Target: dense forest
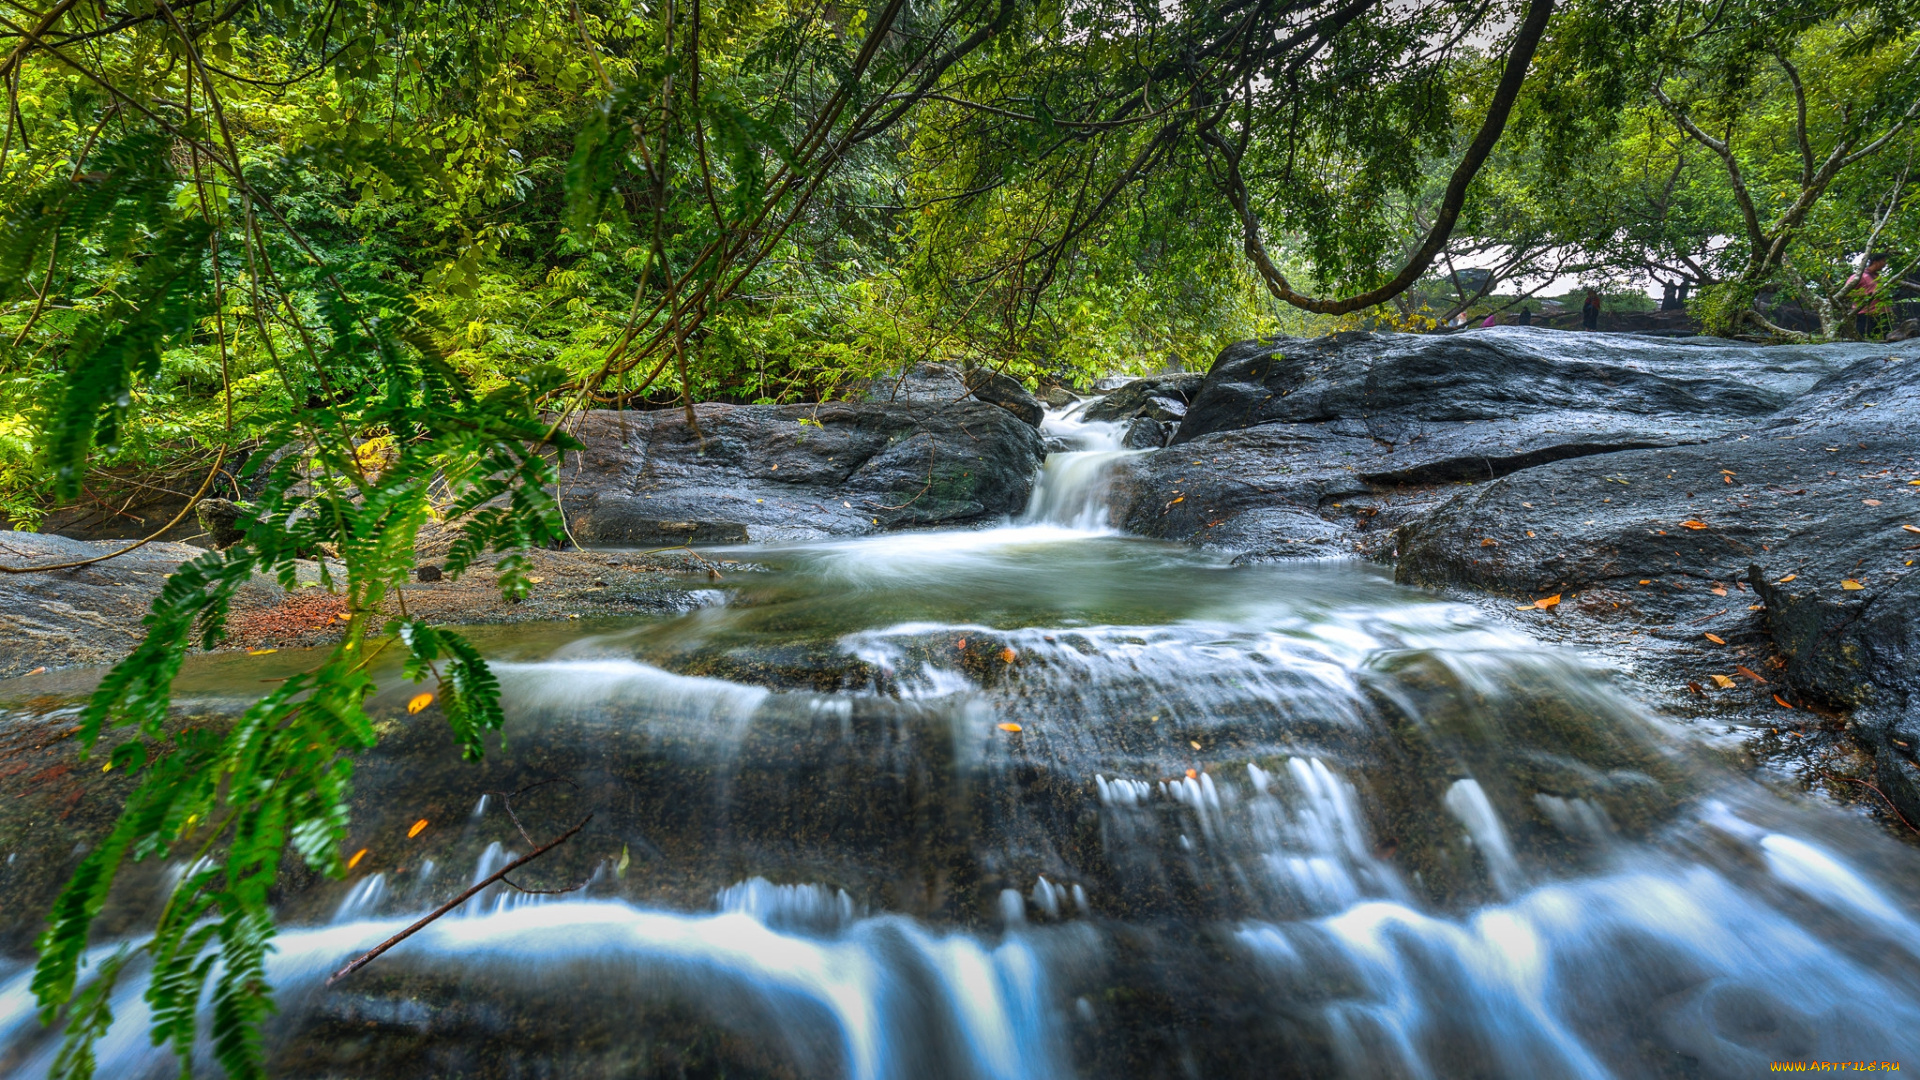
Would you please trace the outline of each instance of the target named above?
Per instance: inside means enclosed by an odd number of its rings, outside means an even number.
[[[221,859],[180,886],[151,944],[154,1033],[190,1053],[203,986],[214,978],[212,1041],[231,1075],[254,1075],[269,995],[259,974],[272,932],[266,898],[287,847],[318,871],[341,871],[350,753],[375,741],[360,650],[397,640],[472,754],[501,719],[498,687],[476,649],[457,634],[387,610],[429,522],[455,529],[449,574],[495,550],[508,593],[529,588],[515,553],[567,541],[549,492],[580,412],[736,403],[820,402],[924,360],[1082,388],[1109,374],[1201,369],[1231,341],[1367,327],[1420,332],[1603,292],[1614,307],[1643,308],[1662,287],[1706,333],[1763,341],[1831,341],[1886,334],[1893,321],[1855,286],[1877,252],[1888,297],[1920,258],[1920,5],[1910,0],[1836,0],[1805,7],[1766,0],[1227,0],[1211,3],[890,0],[872,5],[752,0],[172,0],[5,0],[0,50],[0,514],[27,530],[59,506],[146,484],[247,499],[245,542],[183,566],[152,609],[147,640],[92,696],[85,738],[136,725],[110,762],[147,778],[55,908],[34,990],[73,1035],[61,1069],[82,1076],[111,1017],[103,977],[75,999],[86,938],[122,860],[188,843]],[[349,630],[323,666],[281,684],[225,733],[168,732],[169,685],[189,647],[218,640],[229,599],[256,572],[281,576],[318,552],[337,558]]]

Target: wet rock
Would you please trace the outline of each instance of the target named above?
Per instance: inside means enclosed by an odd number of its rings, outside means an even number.
[[[1038,431],[999,406],[923,393],[936,377],[918,378],[911,397],[889,403],[836,402],[789,406],[699,405],[699,431],[688,428],[681,411],[587,413],[576,432],[588,448],[563,471],[562,501],[573,537],[588,546],[632,546],[782,540],[871,533],[889,527],[978,523],[1021,511],[1046,448]]]
[[[1040,399],[1050,408],[1060,409],[1072,405],[1081,399],[1069,389],[1057,385],[1046,388]]]
[[[415,574],[416,580],[422,583],[433,583],[441,581],[444,575],[440,566],[433,564],[424,564],[416,567]]]
[[[1186,402],[1203,384],[1205,377],[1197,373],[1176,373],[1130,380],[1112,390],[1084,411],[1084,419],[1096,421],[1117,421],[1140,415],[1149,415],[1162,420],[1178,420],[1183,415]]]
[[[1772,413],[1832,371],[1873,351],[1872,346],[1762,348],[1712,339],[1660,340],[1515,327],[1456,335],[1338,334],[1310,341],[1291,339],[1240,343],[1223,350],[1192,399],[1177,442],[1266,423],[1344,423],[1343,432],[1393,445],[1412,445],[1438,424],[1531,419],[1533,425],[1593,433],[1635,428],[1640,418],[1701,417],[1723,423]]]
[[[1038,427],[1044,417],[1045,407],[1022,386],[1018,380],[989,369],[976,368],[965,372],[963,382],[976,399],[1002,407],[1030,425]]]
[[[1665,645],[1654,666],[1664,680],[1744,702],[1767,724],[1795,728],[1822,720],[1805,709],[1851,709],[1855,739],[1875,756],[1876,780],[1911,819],[1920,817],[1920,615],[1920,524],[1920,439],[1920,350],[1891,353],[1882,346],[1878,357],[1858,360],[1772,413],[1712,441],[1561,461],[1517,472],[1460,494],[1432,515],[1399,529],[1397,577],[1405,583],[1463,587],[1526,600],[1559,594],[1580,643],[1599,645],[1637,638]],[[1723,689],[1713,674],[1734,681]]]
[[[1159,449],[1166,445],[1169,435],[1169,427],[1156,419],[1144,416],[1134,418],[1129,422],[1121,441],[1123,446],[1128,449]]]
[[[141,621],[168,576],[181,562],[205,554],[204,549],[179,543],[155,542],[115,558],[74,569],[0,576],[0,679],[20,675],[36,668],[114,662],[129,652],[146,635]],[[97,557],[127,547],[123,541],[83,541],[43,534],[0,531],[0,560],[10,567],[63,564]],[[243,586],[242,602],[276,588],[263,584]]]
[[[243,540],[247,534],[241,519],[244,513],[240,506],[229,500],[214,498],[201,499],[195,508],[198,521],[210,546],[216,549],[224,549]]]
[[[1146,535],[1234,548],[1254,559],[1355,550],[1391,559],[1393,529],[1453,497],[1456,484],[1485,482],[1559,461],[1708,442],[1737,435],[1862,355],[1884,355],[1884,347],[1847,346],[1765,349],[1728,342],[1670,341],[1504,327],[1468,335],[1428,336],[1351,333],[1310,341],[1246,342],[1225,349],[1190,404],[1167,450],[1129,460],[1113,488],[1112,519]]]
[[[1149,397],[1142,408],[1142,416],[1166,423],[1178,423],[1184,418],[1186,411],[1186,403],[1176,398],[1155,395]]]

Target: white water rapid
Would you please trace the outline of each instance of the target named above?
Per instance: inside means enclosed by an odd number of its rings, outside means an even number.
[[[405,719],[411,685],[384,671],[375,708],[393,730],[357,767],[353,847],[370,851],[347,881],[286,880],[269,977],[282,1010],[266,1031],[274,1077],[790,1077],[861,1080],[1352,1077],[1752,1077],[1789,1061],[1920,1062],[1920,858],[1863,821],[1755,783],[1643,708],[1588,662],[1344,560],[1239,567],[1208,553],[1116,534],[1105,516],[1104,483],[1121,450],[1116,427],[1050,415],[1046,431],[1076,448],[1049,458],[1026,516],[1001,528],[734,550],[723,602],[678,616],[489,630],[510,715],[504,743],[469,765],[437,725]],[[586,887],[558,897],[496,888],[330,989],[326,975],[527,847],[492,794],[558,777],[513,803],[537,840],[592,812],[592,825],[516,879],[529,888]],[[0,1076],[44,1076],[57,1042],[37,1021],[24,947],[0,960]],[[150,1043],[137,971],[118,990],[98,1076],[144,1080],[178,1073]],[[9,838],[9,874],[64,874],[73,839]],[[147,863],[112,921],[129,934],[174,865]]]

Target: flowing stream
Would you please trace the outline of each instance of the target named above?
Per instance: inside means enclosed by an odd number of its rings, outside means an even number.
[[[1224,556],[1115,534],[1100,499],[1119,429],[1052,415],[1046,433],[1077,449],[1050,456],[1026,517],[997,527],[714,552],[735,561],[719,584],[688,582],[698,607],[678,617],[478,629],[508,699],[507,739],[480,764],[463,764],[434,714],[404,715],[413,688],[388,671],[377,703],[390,730],[357,771],[353,841],[368,852],[345,882],[287,876],[270,974],[282,1009],[268,1030],[273,1076],[805,1077],[906,1080],[1072,1077],[1753,1077],[1777,1061],[1902,1061],[1920,1068],[1920,859],[1865,822],[1759,786],[1689,731],[1655,721],[1605,672],[1352,561],[1233,567]],[[516,877],[527,888],[584,887],[554,896],[495,886],[334,988],[329,972],[528,848],[498,794],[550,779],[513,802],[535,842],[593,813],[587,829]],[[0,1075],[42,1076],[55,1046],[32,1010],[25,950],[0,960]],[[138,977],[121,988],[99,1076],[160,1078],[178,1066],[150,1044]],[[196,660],[180,683],[189,706],[215,712],[255,694],[266,660],[300,666],[296,656]],[[125,882],[110,924],[131,935],[181,865],[149,863]]]

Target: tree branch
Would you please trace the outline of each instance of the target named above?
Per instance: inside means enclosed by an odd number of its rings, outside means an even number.
[[[1296,308],[1321,314],[1339,315],[1373,306],[1403,292],[1422,276],[1447,244],[1465,201],[1466,191],[1500,138],[1552,12],[1555,0],[1529,0],[1526,17],[1521,24],[1482,125],[1450,178],[1433,225],[1421,246],[1395,277],[1380,287],[1341,299],[1325,300],[1303,295],[1293,289],[1268,252],[1240,170],[1241,154],[1210,126],[1201,131],[1202,140],[1219,151],[1225,160],[1225,191],[1242,221],[1245,251],[1273,296]]]

